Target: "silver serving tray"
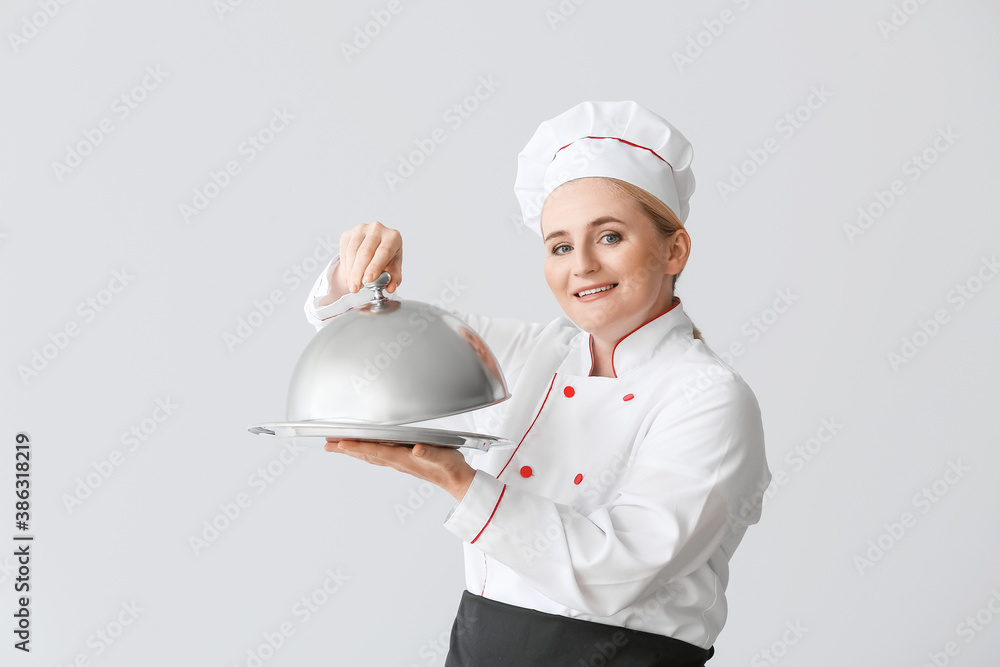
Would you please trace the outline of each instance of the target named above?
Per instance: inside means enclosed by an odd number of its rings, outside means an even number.
[[[283,439],[294,439],[297,444],[321,446],[325,443],[325,438],[332,438],[375,441],[390,444],[411,445],[420,443],[451,448],[468,448],[485,451],[494,446],[514,445],[510,440],[489,435],[402,425],[394,426],[313,421],[309,422],[291,422],[261,423],[248,428],[251,433],[274,436]],[[310,442],[300,440],[306,438],[316,441]]]

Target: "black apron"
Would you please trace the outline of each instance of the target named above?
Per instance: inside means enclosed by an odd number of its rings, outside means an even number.
[[[704,649],[670,637],[546,613],[491,600],[464,590],[453,628],[445,667],[704,667],[705,663],[714,653],[714,647]]]

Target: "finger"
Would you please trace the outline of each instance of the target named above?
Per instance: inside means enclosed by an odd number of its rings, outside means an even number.
[[[373,260],[382,242],[381,236],[376,233],[369,232],[359,246],[356,254],[351,276],[361,286],[372,281],[379,276],[376,272],[373,276],[374,271]]]
[[[392,279],[387,286],[387,291],[394,293],[400,287],[402,280],[402,241],[400,236],[398,240],[399,244],[397,252],[390,261],[386,270],[390,273]]]
[[[396,450],[403,449],[391,443],[359,440],[342,440],[338,445],[339,451],[372,464],[379,465],[388,465],[399,464],[407,455],[400,455]]]
[[[365,237],[365,229],[366,225],[359,225],[344,233],[341,242],[341,248],[340,252],[343,271],[343,276],[348,288],[352,293],[356,292],[361,288],[353,280],[353,272],[355,260],[358,249]]]
[[[385,270],[389,271],[391,279],[386,287],[389,292],[394,291],[393,287],[394,283],[398,284],[397,273],[399,266],[399,262],[394,260],[399,249],[384,240],[375,251],[369,264],[364,273],[364,278],[365,282],[372,282]]]

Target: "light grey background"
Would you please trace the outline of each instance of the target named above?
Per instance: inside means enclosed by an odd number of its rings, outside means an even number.
[[[1000,251],[995,199],[1000,5],[982,0],[944,2],[630,1],[464,3],[443,1],[360,2],[175,1],[170,3],[17,1],[0,4],[0,269],[3,361],[0,484],[2,611],[8,627],[14,610],[13,441],[21,430],[32,438],[32,653],[16,652],[8,630],[0,663],[17,665],[166,665],[243,665],[282,624],[295,630],[263,665],[440,665],[464,581],[460,543],[440,526],[452,497],[399,473],[313,450],[282,464],[274,441],[246,433],[248,424],[284,418],[285,389],[296,359],[313,333],[301,310],[309,285],[298,278],[350,225],[377,220],[402,231],[405,241],[404,298],[452,300],[453,308],[541,321],[560,315],[541,275],[541,241],[518,226],[513,184],[517,155],[539,123],[584,100],[634,99],[664,115],[693,142],[697,185],[688,222],[694,250],[677,292],[717,353],[744,344],[732,363],[755,390],[763,412],[771,468],[782,476],[732,562],[730,616],[710,665],[924,665],[994,665],[1000,646],[1000,591],[996,422],[1000,280],[975,281]],[[394,191],[384,177],[437,127],[447,139]],[[180,210],[232,159],[241,169],[203,211],[186,221]],[[852,243],[845,229],[898,178],[906,190]],[[779,147],[736,192],[724,198],[718,187],[771,137]],[[76,169],[59,177],[57,166],[105,118],[114,125]],[[239,146],[270,123],[275,110],[295,116],[251,162]],[[190,543],[239,496],[251,501],[206,548]],[[239,345],[226,339],[276,289],[281,300]],[[482,76],[496,86],[457,127],[445,114],[475,92]],[[78,505],[66,501],[116,451],[122,462]],[[392,17],[350,61],[342,49],[374,19]],[[142,610],[109,646],[96,632],[114,632],[124,604]],[[920,352],[894,368],[888,355],[916,336]],[[926,150],[936,161],[915,181],[905,163]],[[120,438],[143,421],[153,432],[132,451]],[[136,108],[122,119],[116,99],[138,87]],[[920,326],[941,309],[948,321],[924,339]],[[781,290],[795,299],[776,319],[769,310]],[[105,291],[117,270],[133,277],[118,293]],[[152,421],[159,400],[177,405],[162,423]],[[102,297],[106,303],[90,320],[79,304]],[[340,577],[339,591],[320,594],[329,570]],[[51,357],[35,376],[23,371],[45,350]],[[790,137],[782,118],[797,111],[804,120]],[[956,284],[980,290],[959,309]],[[301,597],[325,600],[304,620]],[[264,485],[255,471],[270,466],[281,473]],[[879,555],[868,542],[890,548],[868,567],[856,560]],[[794,452],[811,444],[816,453],[806,462]],[[917,495],[937,482],[934,504]],[[892,529],[908,511],[912,525]],[[687,48],[698,57],[677,65]]]

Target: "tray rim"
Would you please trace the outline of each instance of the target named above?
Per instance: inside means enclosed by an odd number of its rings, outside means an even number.
[[[418,426],[396,425],[385,425],[327,420],[315,420],[303,422],[262,422],[248,427],[249,432],[259,435],[269,435],[275,437],[335,437],[339,435],[346,438],[377,441],[398,444],[412,444],[418,442],[438,446],[475,449],[481,451],[487,451],[493,447],[513,446],[515,442],[499,436],[462,431],[456,431]],[[278,429],[322,429],[327,426],[333,433],[326,435],[319,433],[294,433],[290,435],[278,435]],[[345,431],[357,430],[359,435],[353,436],[342,435]],[[455,439],[465,441],[455,445]],[[364,434],[365,430],[377,432]],[[380,433],[389,435],[384,438]],[[398,434],[401,438],[393,438]]]

